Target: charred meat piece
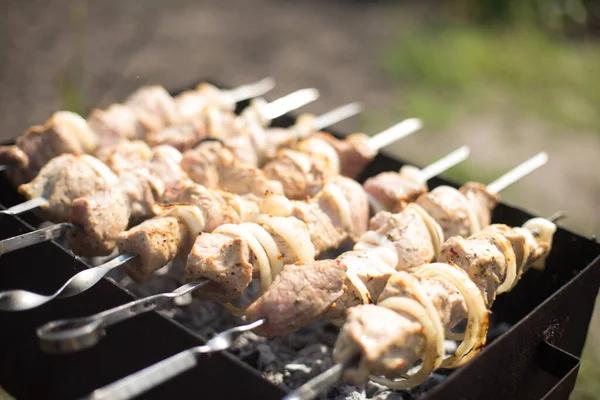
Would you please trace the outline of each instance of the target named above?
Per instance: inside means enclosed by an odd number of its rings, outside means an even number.
[[[249,262],[250,254],[249,247],[244,240],[220,234],[203,233],[197,237],[187,260],[185,276],[186,282],[202,279],[208,279],[212,282],[203,287],[201,291],[196,292],[196,296],[204,300],[220,302],[226,302],[239,297],[247,287],[252,279],[253,265]]]
[[[255,330],[257,333],[268,336],[284,335],[301,327],[325,313],[342,293],[346,269],[343,264],[335,260],[323,260],[305,264],[296,264],[286,265],[266,292],[248,308],[246,315],[249,321],[254,321],[266,317],[267,322]]]

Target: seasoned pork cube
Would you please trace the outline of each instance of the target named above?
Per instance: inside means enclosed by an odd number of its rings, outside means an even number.
[[[219,166],[232,165],[235,161],[235,157],[232,152],[221,143],[216,141],[207,141],[200,144],[193,149],[185,152],[180,165],[192,180],[208,188],[219,188]]]
[[[159,131],[151,132],[146,135],[146,141],[150,146],[165,145],[170,145],[182,152],[190,149],[200,141],[206,137],[206,131],[204,118],[202,116],[186,123],[169,126]]]
[[[45,198],[48,202],[41,207],[41,211],[45,219],[55,222],[63,222],[68,220],[72,201],[78,198],[94,193],[98,190],[116,184],[118,179],[107,167],[98,160],[88,155],[80,155],[64,154],[51,160],[30,183],[19,186],[19,192],[29,198]]]
[[[351,219],[348,231],[351,241],[357,242],[361,235],[367,231],[369,220],[369,203],[364,189],[359,183],[352,179],[338,175],[331,178],[327,181],[338,186],[349,203],[351,214]]]
[[[469,182],[460,187],[460,192],[463,193],[470,203],[475,215],[478,220],[481,230],[491,224],[491,215],[493,210],[499,202],[499,197],[495,194],[488,192],[486,186],[479,183]]]
[[[419,205],[437,221],[443,230],[444,236],[447,238],[454,236],[460,236],[467,237],[482,229],[472,207],[466,197],[460,191],[448,186],[439,186],[431,191],[420,196],[415,202]]]
[[[292,215],[302,221],[306,224],[310,233],[311,240],[318,255],[324,251],[338,247],[346,237],[342,224],[334,224],[330,216],[333,212],[327,213],[322,210],[319,203],[308,201],[306,202],[296,202],[293,207]]]
[[[224,165],[218,166],[219,180],[219,186],[222,190],[241,195],[250,193],[259,196],[264,196],[266,192],[282,193],[282,187],[279,181],[272,180],[261,170],[249,165]]]
[[[138,122],[135,112],[131,108],[121,104],[113,104],[104,110],[98,109],[94,109],[87,118],[88,124],[92,130],[98,137],[100,147],[109,146],[124,139],[131,140],[142,138],[143,128]]]
[[[119,140],[111,145],[102,147],[97,151],[96,156],[117,174],[121,175],[125,172],[140,168],[146,167],[152,156],[152,151],[146,142],[139,140]]]
[[[201,233],[196,239],[187,260],[185,276],[186,282],[196,281],[202,279],[208,279],[212,281],[194,294],[204,300],[220,302],[226,302],[239,297],[251,282],[253,266],[249,263],[250,253],[248,245],[244,240],[220,234]]]
[[[110,254],[115,248],[118,235],[126,230],[130,217],[129,200],[124,192],[118,188],[98,191],[94,194],[73,200],[69,221],[78,228],[69,230],[67,237],[70,249],[76,254],[86,256],[105,256]]]
[[[124,104],[132,109],[136,115],[138,122],[143,126],[145,133],[155,131],[162,129],[166,126],[178,123],[180,118],[174,101],[170,94],[161,86],[157,85],[147,86],[138,89],[127,98]]]
[[[424,182],[401,173],[391,172],[383,172],[366,180],[364,184],[364,190],[368,193],[380,203],[386,211],[396,213],[402,211],[408,204],[413,202],[421,195],[427,192],[427,187]]]
[[[152,157],[148,166],[148,169],[162,181],[166,187],[172,186],[189,180],[189,177],[181,167],[182,155],[179,151],[171,146],[165,145],[161,145],[152,149],[153,151]]]
[[[345,176],[353,178],[360,174],[377,154],[377,151],[372,149],[368,143],[369,137],[361,133],[352,134],[341,140],[327,133],[319,133],[316,136],[330,144],[336,151],[338,155],[341,168],[341,174]]]
[[[191,242],[189,231],[185,224],[177,218],[172,216],[161,216],[146,221],[120,234],[117,240],[117,245],[120,253],[130,253],[139,255],[127,263],[127,269],[129,274],[135,281],[140,282],[148,278],[152,273],[161,268],[174,259],[180,253],[181,249],[187,247],[187,243]]]
[[[262,169],[266,178],[280,182],[283,188],[283,192],[289,199],[296,200],[303,200],[311,194],[318,192],[323,185],[324,175],[322,171],[315,167],[310,157],[304,154],[287,150],[284,152],[280,152],[277,158],[266,164]]]
[[[338,363],[359,354],[360,360],[358,366],[352,366],[345,371],[344,378],[350,382],[359,385],[364,384],[368,379],[368,374],[384,375],[388,377],[400,377],[409,369],[422,353],[423,345],[422,326],[413,319],[386,308],[373,305],[360,305],[349,309],[347,320],[339,334],[335,345],[334,358]]]
[[[269,336],[284,335],[292,332],[312,321],[325,313],[342,293],[346,269],[344,265],[336,260],[323,260],[305,264],[296,264],[286,265],[265,293],[248,308],[246,315],[249,321],[254,321],[266,317],[267,322],[255,330],[259,334]]]

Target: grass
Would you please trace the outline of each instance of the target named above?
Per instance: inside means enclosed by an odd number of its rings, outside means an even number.
[[[535,117],[555,123],[559,129],[564,128],[597,132],[600,122],[600,44],[585,42],[575,43],[552,39],[533,28],[519,25],[509,28],[489,27],[462,25],[448,25],[432,27],[407,28],[383,59],[383,70],[386,75],[399,82],[407,91],[401,106],[407,115],[420,115],[433,125],[441,128],[466,113],[477,113],[491,110],[529,117]]]

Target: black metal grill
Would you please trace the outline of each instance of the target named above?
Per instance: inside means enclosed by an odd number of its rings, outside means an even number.
[[[578,372],[579,362],[600,282],[600,243],[559,228],[555,235],[553,248],[544,271],[529,270],[513,291],[498,297],[492,309],[495,325],[511,326],[509,330],[498,335],[475,359],[426,392],[423,399],[509,399],[566,399],[572,390]],[[37,309],[18,313],[0,312],[0,386],[18,399],[74,399],[187,348],[202,344],[203,338],[179,324],[155,312],[145,314],[110,328],[110,334],[94,348],[78,353],[66,355],[46,355],[38,347],[35,329],[44,323],[59,318],[84,316],[130,301],[133,295],[106,278],[88,291],[73,298],[56,300]],[[180,398],[259,399],[280,399],[285,391],[262,378],[259,372],[227,353],[207,356],[201,359],[198,367],[141,396],[146,399]],[[88,266],[55,243],[47,242],[0,257],[0,290],[19,288],[46,293],[54,291],[75,273]],[[0,216],[0,239],[11,237],[31,230],[42,222],[33,212],[22,217]],[[533,216],[523,210],[501,203],[494,212],[493,221],[518,226]],[[383,171],[399,169],[403,161],[382,153],[361,175],[361,180]],[[4,177],[0,175],[0,203],[7,207],[24,201]],[[289,116],[273,121],[276,126],[289,126],[294,120]],[[435,177],[430,182],[430,188],[443,184],[457,185]]]

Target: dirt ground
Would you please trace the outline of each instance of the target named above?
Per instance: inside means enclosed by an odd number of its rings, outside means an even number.
[[[31,1],[6,0],[0,6],[0,139],[15,136],[31,125],[43,121],[52,111],[60,109],[65,87],[82,85],[81,93],[87,106],[102,106],[122,99],[135,88],[148,83],[160,83],[170,89],[185,87],[205,77],[233,86],[268,76],[276,77],[278,84],[271,98],[301,87],[315,87],[321,90],[321,99],[305,110],[317,112],[351,101],[362,101],[367,110],[387,110],[402,97],[402,91],[382,76],[379,67],[380,56],[396,35],[396,27],[407,19],[392,2],[363,1],[221,0],[130,1],[108,0],[87,3],[87,18],[76,15],[85,2],[79,0]],[[552,160],[547,166],[506,193],[505,199],[541,215],[548,215],[563,209],[571,215],[564,224],[588,236],[600,232],[600,178],[597,163],[600,159],[599,135],[573,133],[549,134],[547,127],[537,121],[516,121],[493,115],[468,117],[445,132],[432,132],[427,130],[394,146],[391,150],[412,162],[423,164],[466,142],[473,148],[472,166],[476,168],[505,169],[540,150],[548,151]],[[364,127],[364,119],[340,123],[340,129],[349,131]],[[391,119],[371,125],[371,129],[380,128],[395,121]],[[600,327],[600,318],[596,317],[595,324]],[[398,115],[396,121],[409,116]]]

